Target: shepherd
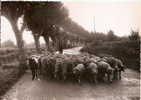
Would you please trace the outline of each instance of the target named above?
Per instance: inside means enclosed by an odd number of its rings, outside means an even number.
[[[35,80],[33,79],[38,78],[38,74],[39,62],[38,61],[39,57],[35,56],[30,56],[28,59],[28,64],[32,73],[32,80]]]

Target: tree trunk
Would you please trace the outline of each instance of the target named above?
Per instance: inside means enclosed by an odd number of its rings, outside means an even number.
[[[49,37],[48,36],[44,36],[45,44],[46,42],[46,47],[47,51],[50,51],[49,42]]]
[[[55,51],[56,49],[57,51],[57,39],[55,37],[51,37],[52,41],[53,41],[53,45],[52,45]]]
[[[22,36],[22,31],[18,30],[17,23],[16,22],[18,21],[10,20],[12,28],[15,34],[17,44],[19,51],[19,56],[20,54],[19,58],[20,64],[24,65],[26,62],[26,58],[24,48],[24,44]]]
[[[63,41],[60,37],[58,40],[58,49],[60,54],[64,53],[63,52],[63,42],[61,41]]]
[[[37,52],[37,53],[41,53],[40,46],[40,41],[39,40],[40,36],[37,34],[33,34],[34,40],[35,40],[35,44]]]

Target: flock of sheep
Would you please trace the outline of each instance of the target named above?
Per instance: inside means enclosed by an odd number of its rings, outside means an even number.
[[[39,73],[47,77],[47,78],[60,80],[64,80],[64,81],[69,80],[78,81],[76,82],[81,83],[81,80],[85,79],[91,82],[92,82],[96,83],[100,81],[109,82],[111,83],[114,80],[120,80],[121,78],[121,72],[124,71],[125,67],[120,59],[118,59],[114,57],[98,57],[94,55],[91,55],[86,53],[86,54],[73,55],[53,54],[49,54],[41,56],[33,55],[28,58],[28,62],[29,66],[30,67],[32,72],[33,78],[34,79],[38,74]]]

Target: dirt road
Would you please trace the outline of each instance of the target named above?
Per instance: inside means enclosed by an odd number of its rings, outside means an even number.
[[[77,83],[67,82],[60,82],[42,79],[42,77],[40,80],[36,80],[32,81],[31,78],[31,73],[28,71],[15,85],[15,86],[4,95],[2,100],[140,100],[140,78],[140,74],[132,70],[128,69],[127,69],[125,73],[123,73],[121,82],[120,80],[111,84],[102,83],[96,84],[98,85],[87,83],[86,82],[81,85],[75,84]],[[69,53],[69,54],[73,53],[77,54],[80,48],[79,46],[79,48],[69,49],[70,50],[65,50],[65,53]]]

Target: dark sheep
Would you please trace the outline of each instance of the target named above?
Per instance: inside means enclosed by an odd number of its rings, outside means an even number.
[[[42,74],[46,75],[47,77],[51,79],[54,78],[55,62],[56,63],[55,59],[53,59],[49,54],[48,56],[44,56],[40,58],[40,66]]]

